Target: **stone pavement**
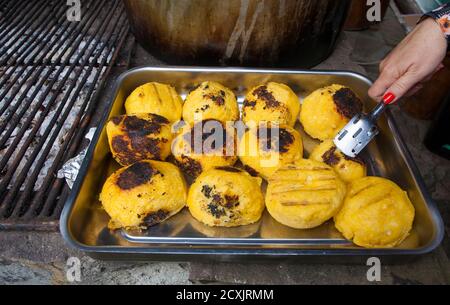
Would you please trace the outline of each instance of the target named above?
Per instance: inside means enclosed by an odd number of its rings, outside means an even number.
[[[186,262],[181,263],[171,262],[136,262],[130,263],[97,261],[67,247],[58,233],[34,233],[0,232],[0,284],[66,284],[66,262],[68,257],[79,257],[81,264],[81,283],[86,284],[188,284],[211,283],[253,284],[367,284],[366,274],[368,267],[363,264],[326,264],[278,263],[270,262],[260,263],[248,262],[244,263]],[[423,176],[431,195],[438,205],[446,225],[446,237],[442,245],[434,252],[408,264],[394,265],[382,265],[381,284],[450,284],[449,242],[450,224],[450,162],[429,153],[424,147],[421,141],[427,129],[429,122],[413,119],[394,108],[395,117],[401,132]],[[376,78],[378,61],[404,36],[403,30],[390,10],[383,23],[369,30],[361,32],[344,32],[335,51],[329,59],[316,68],[320,69],[345,69],[367,74],[372,78]],[[132,61],[132,65],[152,64],[162,64],[138,47]]]

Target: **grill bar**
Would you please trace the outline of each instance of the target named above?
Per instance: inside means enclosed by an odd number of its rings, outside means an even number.
[[[0,229],[55,229],[65,198],[68,193],[64,180],[55,177],[57,171],[65,161],[77,152],[97,106],[101,91],[129,31],[121,0],[82,1],[82,18],[80,22],[67,22],[65,15],[67,7],[64,1],[43,0],[35,1],[10,1],[5,4],[8,10],[4,17],[0,16],[0,31],[6,33],[0,39],[5,44],[0,51]],[[11,12],[16,9],[16,15]]]
[[[39,168],[42,167],[51,148],[51,144],[55,141],[59,132],[63,126],[63,122],[68,116],[82,87],[78,87],[75,91],[64,112],[61,116],[61,120],[56,123],[57,115],[55,115],[49,125],[57,124],[53,131],[49,126],[45,131],[45,137],[47,137],[51,130],[53,133],[43,151],[39,152],[40,156],[34,171],[29,176],[27,171],[38,154],[37,149],[30,158],[18,178],[21,183],[28,176],[28,181],[19,201],[25,203],[24,198],[27,198],[32,190],[35,182],[39,173]],[[86,98],[81,106],[81,111],[75,119],[76,125],[75,123],[65,137],[70,138],[78,123],[81,118],[80,116],[84,111],[95,87],[91,86]],[[122,27],[127,19],[123,16],[117,23],[121,20],[120,26],[118,24],[113,26],[108,34],[108,40],[111,39],[112,33],[115,27],[117,26]],[[86,82],[94,66],[90,66],[84,74],[81,82]],[[14,191],[10,191],[6,200],[7,201],[15,199],[13,197],[18,190],[17,183]],[[21,210],[19,205],[16,205],[14,216],[21,216]],[[37,146],[41,149],[45,142],[42,137]],[[100,73],[97,73],[93,82],[95,84],[98,80]],[[61,103],[57,111],[57,113],[63,110],[63,103]],[[65,146],[63,142],[59,151],[59,152],[63,152]],[[70,91],[75,88],[75,83],[72,83]],[[69,95],[66,95],[67,99],[65,97],[64,102],[67,102]],[[104,57],[103,62],[106,63],[107,57]],[[101,53],[97,54],[96,59],[98,59]],[[104,48],[107,46],[103,44]]]
[[[11,11],[11,15],[14,15],[14,12],[18,12],[20,13],[16,15],[13,20],[11,20],[7,23],[5,22],[0,28],[0,35],[3,35],[2,36],[6,33],[12,28],[14,28],[20,25],[20,23],[25,21],[28,13],[32,12],[39,3],[30,1],[31,2],[21,1],[16,2],[21,4],[20,8],[16,9],[13,11]]]
[[[42,14],[49,2],[51,1],[47,0],[32,16],[23,20],[27,21],[17,33],[11,33],[7,35],[0,39],[0,45],[3,45],[2,50],[0,52],[0,56],[3,56],[10,49],[12,53],[16,50],[9,48],[15,44],[17,47],[21,46],[17,43],[22,36],[26,31],[33,30],[33,28],[39,26],[45,16]],[[57,5],[52,5],[52,11],[56,6]]]
[[[36,43],[38,41],[39,35],[33,35],[32,39],[28,39],[26,43],[22,45],[23,44],[17,44],[15,48],[10,52],[9,51],[9,56],[3,58],[0,65],[9,64],[17,64],[17,60],[22,60],[31,54],[35,50],[39,47]],[[60,14],[66,9],[64,7],[60,7],[55,13],[54,16],[61,15],[59,19],[54,18],[51,22],[47,24],[44,30],[45,35],[42,40],[43,44],[48,43],[51,37],[56,33],[59,28],[54,26],[59,22],[62,22],[65,16]],[[12,68],[18,67],[17,65]],[[65,28],[69,25],[68,23]],[[40,23],[43,25],[45,23]]]
[[[27,96],[23,94],[21,97],[16,103],[10,112],[3,124],[0,124],[0,133],[4,133],[4,135],[0,140],[0,148],[4,145],[16,127],[19,121],[27,111],[39,92],[43,86],[45,81],[49,78],[57,64],[55,62],[41,79],[28,100],[17,115],[16,111]],[[13,142],[5,154],[5,156],[9,158],[15,150],[21,138],[27,130],[36,114],[42,108],[45,99],[41,98],[36,104],[31,113],[23,124]],[[64,69],[65,65],[69,64],[69,58],[75,53],[76,49],[72,49],[69,55],[57,69],[55,74],[59,76]],[[45,66],[40,66],[38,73],[34,74],[32,80],[24,91],[28,92],[38,79]],[[54,94],[46,107],[45,106],[44,115],[46,115],[55,101],[57,96]],[[42,95],[47,96],[50,92],[57,79],[54,77],[50,84]],[[9,160],[10,159],[4,158],[0,162],[0,171],[2,171]],[[4,189],[5,180],[9,180],[10,176],[14,173],[10,172],[7,179],[3,179],[0,183],[0,191]],[[59,92],[62,88],[62,84],[66,81],[69,76],[67,72],[60,86],[55,91]],[[80,54],[76,57],[76,61],[80,60],[84,51],[86,50],[88,45],[86,45],[82,50]],[[86,25],[85,30],[96,20],[93,17]],[[78,36],[74,43],[79,44],[83,36]],[[4,129],[8,124],[10,121],[9,129],[4,132]],[[70,47],[67,44],[62,54]],[[75,68],[74,64],[70,68],[70,72]],[[20,90],[19,86],[14,93],[16,93]],[[19,154],[23,155],[24,150],[21,150]],[[12,95],[9,101],[12,101],[14,95]],[[5,111],[8,104],[5,103]],[[26,141],[29,144],[31,140]],[[96,12],[100,13],[101,9]],[[25,78],[23,82],[27,82]],[[16,160],[15,164],[20,160]]]

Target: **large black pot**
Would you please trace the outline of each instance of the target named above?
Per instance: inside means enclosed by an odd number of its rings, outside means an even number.
[[[256,66],[311,67],[324,60],[332,51],[347,14],[350,0],[167,0],[163,1],[153,0],[123,0],[125,5],[132,29],[138,41],[151,52],[171,64]]]

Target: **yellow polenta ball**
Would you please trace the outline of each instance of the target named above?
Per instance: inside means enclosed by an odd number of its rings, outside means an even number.
[[[314,148],[311,153],[309,158],[314,160],[324,162],[332,167],[338,174],[343,181],[347,183],[352,181],[366,176],[367,172],[365,163],[362,159],[358,157],[353,158],[345,155],[334,145],[333,140],[329,139],[323,142]]]
[[[100,200],[104,209],[111,218],[109,225],[110,229],[123,228],[141,228],[151,226],[161,222],[180,211],[185,206],[187,193],[187,188],[183,176],[177,167],[171,163],[156,161],[141,161],[129,166],[121,168],[108,177],[103,186],[100,196]]]
[[[253,122],[256,124],[261,121],[269,121],[287,125],[293,127],[297,119],[300,109],[300,101],[297,95],[286,85],[280,83],[270,82],[266,85],[261,85],[253,88],[247,93],[243,104],[242,115],[243,122],[247,124]]]
[[[172,137],[171,128],[168,120],[161,116],[153,114],[136,114],[134,115],[123,115],[114,117],[107,123],[106,130],[111,152],[115,160],[122,165],[129,165],[141,160],[165,160],[170,153]]]
[[[169,85],[155,82],[150,82],[136,88],[128,97],[125,102],[126,114],[147,113],[151,113],[160,115],[166,118],[171,122],[175,122],[181,119],[183,103],[182,99],[173,87]]]
[[[338,212],[342,205],[346,190],[345,183],[340,179],[332,168],[324,163],[312,160],[301,159],[286,165],[277,170],[269,180],[266,195],[266,206],[268,211],[272,217],[282,224],[294,228],[301,229],[317,227],[334,216]]]
[[[302,109],[300,113],[300,121],[304,128],[305,132],[314,138],[322,140],[333,138],[346,124],[354,116],[362,111],[362,102],[354,93],[351,89],[340,85],[333,85],[316,90],[305,98],[302,105]]]
[[[229,89],[219,83],[210,81],[207,81],[202,83],[195,89],[189,93],[185,100],[183,107],[183,120],[192,125],[196,122],[209,119],[217,120],[225,123],[228,121],[235,121],[239,119],[239,107],[234,93]]]
[[[245,171],[232,167],[216,167],[205,172],[198,176],[195,181],[191,186],[188,193],[187,205],[192,216],[199,221],[210,226],[215,226],[232,227],[251,224],[259,220],[264,209],[264,198],[260,188],[261,178],[257,177],[253,177]]]
[[[301,136],[296,130],[286,125],[277,125],[261,123],[257,128],[251,128],[246,131],[239,142],[238,149],[238,154],[241,161],[249,172],[254,175],[259,175],[264,178],[267,179],[280,167],[297,159],[302,158],[303,152],[303,146]]]
[[[357,245],[370,248],[384,248],[397,246],[407,237],[412,227],[415,212],[414,208],[407,195],[401,188],[391,181],[387,179],[379,177],[365,177],[354,181],[349,184],[347,194],[342,209],[335,217],[335,226],[342,233],[346,239],[351,240]]]
[[[194,126],[185,125],[180,131],[173,141],[172,146],[172,152],[177,164],[183,172],[192,177],[196,177],[202,172],[217,166],[232,166],[237,160],[236,133],[234,128],[228,127],[221,122],[216,120],[205,120],[200,122],[195,123]]]

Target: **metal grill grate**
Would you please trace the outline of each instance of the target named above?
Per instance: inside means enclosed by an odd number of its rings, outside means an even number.
[[[98,0],[81,1],[81,20],[77,22],[68,22],[66,14],[68,7],[66,1],[50,0],[6,0],[0,2],[0,229],[57,229],[58,219],[69,190],[62,179],[56,179],[56,173],[63,163],[77,152],[96,107],[103,84],[128,34],[128,23],[120,0]]]

